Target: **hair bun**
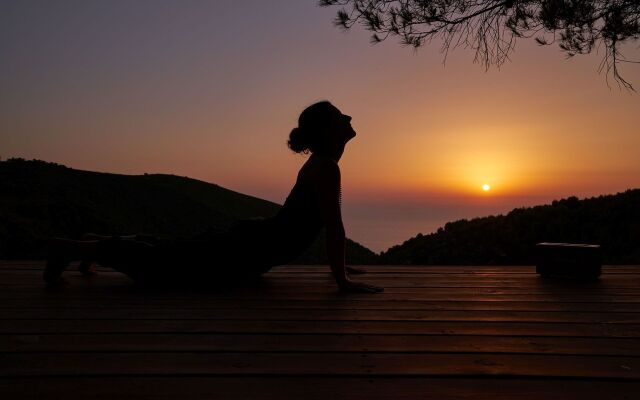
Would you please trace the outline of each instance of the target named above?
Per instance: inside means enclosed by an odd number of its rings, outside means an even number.
[[[294,152],[307,154],[316,151],[320,143],[324,140],[330,125],[331,115],[339,111],[329,101],[321,101],[306,108],[300,115],[298,119],[298,126],[290,132],[288,143],[288,147]]]
[[[304,142],[304,132],[299,127],[295,127],[291,132],[287,143],[289,148],[293,151],[297,153],[305,152],[307,150],[307,146]]]

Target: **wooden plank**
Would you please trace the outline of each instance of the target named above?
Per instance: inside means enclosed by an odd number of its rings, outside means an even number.
[[[413,265],[365,265],[357,267],[373,273],[381,273],[379,274],[391,273],[408,272],[416,274],[461,274],[465,275],[474,274],[535,274],[535,266],[528,265],[524,266],[459,266],[455,265],[449,266]],[[272,268],[271,273],[287,272],[308,273],[329,272],[328,265],[284,265]],[[40,260],[30,261],[4,261],[0,260],[0,269],[31,269],[42,270],[46,262]],[[603,265],[603,273],[622,274],[635,274],[640,273],[640,266],[636,265]],[[98,266],[99,269],[109,270],[107,268]],[[70,268],[72,268],[78,263],[72,263]]]
[[[366,294],[352,294],[346,295],[338,292],[334,284],[321,284],[302,287],[296,286],[295,282],[281,281],[260,281],[250,286],[226,288],[215,287],[207,288],[176,288],[172,289],[160,288],[144,291],[135,287],[126,277],[107,280],[86,280],[78,278],[69,282],[72,286],[51,290],[38,283],[29,288],[17,286],[4,287],[0,294],[0,299],[9,300],[29,299],[44,293],[48,294],[51,298],[63,296],[70,300],[79,297],[107,295],[111,298],[115,295],[152,295],[156,298],[166,297],[176,300],[197,295],[204,299],[226,298],[232,295],[236,298],[253,299],[279,298],[319,300],[333,298],[351,299],[404,300],[457,301],[463,300],[484,301],[489,300],[575,302],[640,302],[640,293],[635,289],[623,289],[609,290],[605,288],[592,289],[588,288],[574,288],[570,290],[563,286],[549,287],[539,290],[512,288],[431,288],[427,290],[418,287],[400,288],[387,288],[385,292],[374,295]]]
[[[603,301],[622,301],[627,298],[632,302],[640,302],[640,289],[594,290],[585,289],[571,290],[544,290],[529,288],[453,288],[433,287],[429,288],[413,287],[392,287],[386,286],[382,283],[373,282],[363,279],[365,283],[377,284],[385,288],[383,293],[378,293],[378,297],[384,297],[403,298],[400,296],[406,296],[410,298],[423,298],[421,297],[450,299],[454,296],[469,298],[484,296],[505,297],[512,296],[517,299],[543,299],[547,301],[555,299],[562,300],[574,298],[584,301],[594,300]],[[301,285],[295,286],[295,281],[290,284],[269,287],[251,288],[239,288],[233,291],[227,289],[205,288],[200,289],[207,298],[213,298],[222,296],[240,296],[252,298],[292,295],[307,297],[318,295],[338,294],[338,288],[333,284]],[[16,285],[2,288],[3,293],[0,297],[8,299],[23,298],[29,288]],[[79,294],[103,293],[114,290],[114,286],[94,286],[90,290],[70,292],[68,294]],[[173,295],[173,291],[169,289],[159,295]],[[179,296],[186,293],[174,292]],[[362,294],[350,294],[354,296],[358,295],[362,297]]]
[[[356,302],[364,300],[382,302],[417,301],[443,302],[447,301],[508,302],[550,302],[591,303],[595,302],[604,303],[640,303],[640,296],[634,295],[606,295],[592,296],[588,294],[580,295],[569,295],[486,293],[473,294],[461,292],[432,293],[428,291],[413,293],[393,293],[387,292],[371,294],[367,293],[341,293],[335,288],[329,288],[325,291],[304,292],[294,291],[278,291],[250,292],[216,292],[212,290],[200,294],[202,302],[218,301],[234,297],[240,301],[253,301],[257,302],[272,300],[307,301],[343,301]],[[59,294],[70,302],[81,302],[92,296],[127,296],[132,295],[116,288],[97,287],[86,293],[71,292]],[[4,303],[20,304],[33,298],[32,294],[18,290],[3,294],[0,299]],[[150,296],[178,301],[186,300],[193,296],[168,291],[161,293],[146,293]]]
[[[640,324],[640,311],[631,313],[559,312],[516,311],[488,311],[392,310],[348,310],[268,309],[253,310],[249,309],[171,309],[139,307],[135,308],[103,309],[98,310],[87,308],[50,308],[22,308],[19,313],[11,309],[0,309],[0,320],[29,319],[34,320],[79,319],[85,320],[98,319],[115,319],[160,320],[164,319],[181,320],[199,319],[204,320],[277,320],[300,321],[450,321],[468,321],[535,322],[551,323],[555,322],[574,323]]]
[[[434,310],[469,311],[577,312],[636,313],[640,311],[640,303],[620,303],[586,302],[579,303],[565,302],[475,301],[396,301],[384,302],[361,299],[354,301],[347,298],[322,300],[304,300],[293,302],[287,299],[266,299],[258,301],[229,298],[204,301],[196,295],[190,298],[174,299],[167,297],[159,298],[141,295],[131,296],[88,296],[78,301],[72,301],[68,298],[44,294],[14,302],[0,302],[0,309],[12,310],[17,314],[24,309],[48,307],[52,309],[134,309],[140,307],[147,309],[164,309],[176,311],[195,309],[203,310],[236,309],[258,310],[280,309],[331,310],[335,311],[346,310],[417,310],[426,312]]]
[[[376,297],[417,299],[426,297],[430,299],[450,299],[454,297],[512,297],[516,300],[564,300],[575,298],[579,301],[622,301],[626,298],[633,302],[640,302],[640,290],[636,288],[632,289],[618,289],[614,290],[581,288],[574,289],[560,288],[555,289],[511,288],[462,288],[434,287],[430,288],[410,287],[385,287],[385,291]],[[260,297],[273,296],[295,295],[301,297],[339,294],[337,286],[333,284],[297,285],[293,282],[268,282],[263,286],[226,288],[195,288],[190,294],[183,290],[161,289],[156,289],[154,295],[169,295],[173,297],[181,297],[196,294],[209,298],[231,295],[256,298]],[[58,288],[58,293],[70,295],[95,294],[113,292],[118,285],[109,285],[101,281],[98,285],[84,286],[82,291],[69,288]],[[22,298],[32,295],[26,287],[17,285],[9,287],[3,287],[1,298]],[[351,297],[363,297],[363,294],[351,294]],[[376,283],[363,279],[362,282]],[[44,285],[38,289],[44,291]]]
[[[543,294],[481,294],[457,293],[438,294],[427,291],[423,293],[410,294],[404,293],[341,293],[336,289],[325,292],[313,292],[309,293],[292,291],[254,292],[238,292],[216,291],[212,289],[205,293],[195,293],[191,296],[170,291],[162,293],[145,293],[149,297],[153,297],[159,301],[167,301],[174,299],[178,305],[200,295],[202,303],[219,302],[234,298],[240,301],[251,302],[270,301],[306,301],[351,302],[355,304],[362,301],[373,302],[481,302],[554,303],[621,303],[636,304],[640,303],[640,296],[618,295],[604,295],[591,297],[587,295],[560,295],[556,296]],[[65,299],[72,305],[100,297],[127,300],[145,296],[144,292],[127,292],[113,288],[96,288],[83,292],[69,292],[56,294],[58,299]],[[25,292],[13,292],[0,297],[0,301],[6,304],[25,305],[38,297]]]
[[[223,352],[368,352],[383,353],[387,352],[404,353],[408,352],[451,353],[488,353],[581,355],[640,356],[640,341],[634,338],[596,338],[516,336],[422,335],[361,335],[337,334],[318,335],[272,334],[267,335],[253,334],[230,335],[226,334],[159,334],[64,334],[0,335],[0,352]]]
[[[379,375],[390,376],[480,376],[484,375],[514,377],[597,378],[640,380],[640,358],[633,357],[481,354],[363,353],[194,353],[111,353],[5,353],[0,368],[0,376],[7,377],[34,376],[88,376],[161,375],[178,376],[201,375],[322,375],[345,376]]]
[[[9,264],[10,269],[0,269],[0,374],[12,378],[0,379],[0,392],[42,398],[48,396],[90,398],[97,393],[104,397],[148,398],[154,394],[171,398],[210,398],[213,390],[223,398],[255,398],[250,391],[260,385],[273,388],[268,398],[292,397],[300,380],[299,395],[308,398],[311,384],[328,389],[331,381],[355,397],[382,398],[422,397],[427,392],[437,399],[460,393],[470,398],[501,398],[523,398],[522,394],[567,399],[567,389],[574,388],[581,399],[594,397],[637,398],[640,369],[640,270],[636,267],[606,267],[599,282],[575,284],[539,280],[532,267],[419,267],[372,266],[362,280],[388,287],[384,295],[338,294],[326,266],[279,266],[251,287],[227,289],[140,290],[121,274],[106,271],[94,279],[83,279],[75,272],[66,273],[73,285],[61,290],[45,290],[40,280],[41,266],[30,262]],[[137,382],[167,382],[180,389],[163,391]],[[359,390],[350,389],[352,382],[363,382]],[[325,391],[319,398],[337,397]],[[220,383],[213,389],[208,386],[211,381]]]
[[[503,296],[507,295],[528,296],[534,299],[542,297],[559,301],[564,301],[573,296],[584,301],[588,297],[596,301],[620,300],[619,298],[628,298],[635,302],[634,297],[640,297],[640,288],[628,282],[623,286],[600,284],[570,285],[551,283],[543,283],[521,286],[516,282],[511,284],[503,283],[484,286],[477,282],[472,281],[450,285],[446,282],[435,284],[427,282],[404,285],[402,281],[395,285],[387,285],[385,293],[378,296],[402,295],[406,294],[414,298],[421,295],[436,296],[445,296],[452,293],[458,296],[471,296],[490,295]],[[284,295],[294,293],[299,295],[336,294],[337,288],[331,279],[302,281],[298,279],[274,279],[267,278],[244,287],[226,288],[222,289],[214,285],[210,288],[187,289],[156,289],[154,295],[169,295],[175,299],[188,295],[205,295],[211,298],[217,294],[228,295]],[[100,293],[125,294],[140,292],[129,279],[123,276],[113,276],[106,277],[98,277],[91,279],[84,279],[77,276],[68,277],[71,286],[55,291],[46,291],[51,294],[70,296],[84,294],[96,295]],[[9,299],[29,297],[45,291],[45,287],[37,276],[31,281],[24,283],[6,280],[0,298]],[[358,279],[368,282],[385,286],[384,280],[371,278],[366,276]]]
[[[473,273],[434,271],[427,273],[421,271],[418,266],[414,268],[402,270],[388,270],[365,269],[366,273],[359,276],[378,276],[382,278],[391,277],[407,277],[425,279],[484,279],[534,279],[539,280],[539,275],[534,272],[481,272],[477,271]],[[286,269],[274,269],[264,274],[264,276],[279,277],[284,277],[286,276],[308,278],[319,277],[330,277],[331,273],[328,267],[314,270],[297,270],[285,268]],[[0,268],[0,273],[4,274],[19,275],[25,276],[31,274],[37,275],[43,271],[45,267],[21,268],[5,268]],[[640,274],[640,267],[635,273],[629,272],[624,274],[620,273],[612,273],[603,275],[598,281],[605,279],[620,279],[636,277]],[[115,270],[97,267],[96,270],[101,275],[122,274]],[[76,265],[70,265],[65,272],[74,273],[78,271]],[[176,271],[180,270],[183,266],[176,266]]]
[[[526,275],[536,275],[535,266],[512,266],[506,267],[484,266],[465,267],[455,266],[426,266],[413,265],[409,266],[354,266],[373,274],[404,273],[432,275],[430,274],[447,275],[494,275],[498,276],[505,275],[521,276]],[[328,272],[328,266],[313,266],[303,267],[279,266],[271,269],[269,273],[277,274],[282,272],[291,273],[313,273]],[[620,268],[616,266],[603,266],[603,273],[616,275],[619,274],[638,274],[640,269],[638,266],[632,266]]]
[[[508,278],[490,277],[414,277],[398,274],[391,276],[385,276],[380,274],[361,275],[357,279],[391,288],[493,288],[553,291],[561,288],[566,291],[577,291],[594,290],[598,291],[623,289],[627,291],[638,292],[640,285],[640,276],[633,278],[618,276],[608,276],[594,282],[577,282],[545,280],[537,277]],[[279,285],[302,286],[334,285],[334,279],[328,274],[320,274],[312,276],[303,276],[295,274],[288,274],[272,275],[264,275],[262,285],[272,284]],[[0,282],[1,287],[26,287],[41,288],[44,284],[40,273],[32,271],[6,271],[1,273],[3,278]],[[74,271],[69,271],[63,276],[79,284],[85,282],[93,284],[111,284],[118,282],[130,284],[130,280],[115,272],[100,272],[97,276],[90,279],[82,279],[79,273]]]
[[[401,270],[408,269],[450,270],[477,271],[475,270],[500,271],[517,269],[535,271],[535,265],[358,265],[357,268],[386,270],[391,269]],[[0,268],[4,268],[14,266],[24,266],[41,267],[45,265],[45,260],[40,259],[34,260],[5,260],[0,259]],[[312,265],[298,264],[275,266],[274,270],[288,269],[295,270],[319,269],[328,268],[327,265],[320,264]],[[614,270],[637,270],[640,266],[631,264],[621,264],[617,265],[605,264],[603,267]]]
[[[435,284],[456,284],[460,283],[464,285],[473,284],[528,284],[533,286],[552,287],[604,287],[620,285],[626,285],[629,281],[636,282],[640,281],[640,275],[634,274],[616,274],[606,275],[597,280],[591,281],[580,281],[543,279],[538,276],[529,275],[515,276],[480,275],[459,275],[451,276],[442,274],[438,275],[412,274],[407,273],[385,274],[370,273],[356,276],[360,279],[373,279],[386,282],[391,284],[395,278],[404,283]],[[333,282],[332,275],[326,273],[310,274],[283,273],[277,274],[268,273],[262,276],[267,280],[273,281],[286,280],[297,280],[301,282]],[[118,276],[118,272],[100,272],[98,276]],[[28,274],[32,273],[38,274],[40,272],[20,271],[15,273]],[[78,274],[71,270],[70,274]]]
[[[93,320],[3,320],[0,324],[0,334],[88,333],[229,333],[338,334],[369,334],[476,335],[490,335],[600,337],[640,338],[640,324],[547,323],[497,322],[433,322],[417,321],[413,322],[385,321],[289,321],[249,320],[137,320],[133,319]]]
[[[431,279],[404,277],[384,277],[372,275],[357,276],[358,280],[386,285],[389,289],[396,287],[402,290],[418,290],[424,287],[430,287],[446,289],[451,288],[481,288],[485,287],[517,290],[521,288],[552,291],[589,291],[624,290],[637,292],[638,287],[632,284],[640,281],[640,279],[604,279],[597,282],[575,282],[547,281],[534,278],[504,280],[484,278],[435,278]],[[271,275],[265,275],[260,279],[242,282],[229,282],[222,280],[216,280],[215,277],[207,278],[208,282],[202,282],[201,288],[229,287],[263,289],[270,288],[280,288],[304,286],[311,288],[321,286],[335,288],[335,281],[328,275],[311,278],[306,278],[293,276],[275,277]],[[132,286],[133,281],[122,274],[114,273],[101,273],[94,277],[85,278],[76,272],[70,272],[63,277],[75,286],[88,286],[99,287],[120,285],[125,286]],[[2,273],[4,290],[9,290],[13,287],[20,287],[24,289],[39,290],[46,287],[39,272],[18,277]],[[181,288],[176,284],[174,290]],[[184,287],[191,289],[194,285]]]
[[[410,296],[424,294],[431,296],[453,294],[464,296],[477,295],[499,295],[532,296],[563,299],[572,296],[584,299],[590,295],[594,301],[602,301],[608,298],[627,297],[640,297],[640,281],[637,287],[555,287],[547,287],[520,285],[516,283],[507,285],[460,285],[422,284],[416,283],[404,285],[401,281],[389,286],[383,280],[357,279],[359,281],[383,287],[385,295],[397,295],[406,294]],[[301,283],[294,280],[290,282],[268,282],[261,286],[253,286],[229,288],[223,288],[218,285],[194,287],[189,294],[185,288],[170,288],[153,290],[145,293],[160,297],[166,295],[177,298],[188,294],[211,297],[217,294],[234,295],[243,295],[284,294],[293,293],[302,295],[338,293],[338,289],[334,282],[309,282]],[[67,287],[52,291],[39,282],[28,284],[7,283],[0,285],[0,299],[33,297],[43,292],[47,292],[59,296],[65,295],[70,296],[90,295],[109,291],[115,294],[127,294],[144,293],[132,285],[129,281],[116,281],[84,282],[79,279],[68,279]],[[55,298],[52,294],[49,298]]]
[[[26,378],[0,379],[0,391],[12,399],[121,399],[138,399],[161,398],[186,400],[195,399],[223,399],[236,400],[259,399],[283,399],[290,398],[316,400],[334,399],[338,400],[365,399],[376,400],[450,399],[505,400],[600,400],[605,397],[617,400],[636,400],[640,395],[640,382],[596,380],[582,381],[553,379],[498,379],[486,377],[481,379],[460,378],[453,380],[444,378],[377,377],[360,378],[283,376],[279,377],[159,377],[143,377],[110,377],[106,378],[84,377],[40,378],[36,379]]]
[[[495,292],[519,294],[529,293],[538,294],[553,294],[562,293],[563,295],[593,293],[597,294],[640,295],[640,281],[628,281],[620,284],[570,286],[566,285],[554,285],[530,284],[526,282],[430,282],[408,281],[396,278],[390,278],[391,283],[384,279],[365,277],[357,280],[384,287],[386,291],[397,293],[423,291],[439,292],[455,290],[462,292],[473,292],[490,293]],[[286,288],[304,288],[317,292],[321,286],[331,290],[336,286],[332,279],[312,280],[301,280],[296,278],[288,280],[265,280],[261,286],[254,285],[259,291],[271,286],[276,290]],[[18,279],[6,280],[0,284],[0,288],[7,293],[28,290],[42,290],[45,286],[38,276],[38,279],[22,280]],[[97,277],[90,282],[82,280],[78,277],[64,277],[73,286],[85,286],[102,287],[119,285],[124,286],[129,286],[133,283],[127,279],[120,279]],[[216,290],[216,285],[211,285],[212,290]]]

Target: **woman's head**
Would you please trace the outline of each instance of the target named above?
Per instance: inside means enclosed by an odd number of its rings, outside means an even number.
[[[311,153],[336,150],[343,148],[346,143],[356,135],[350,123],[351,117],[343,114],[333,105],[327,101],[323,101],[314,104],[306,108],[300,115],[298,121],[298,126],[291,131],[288,142],[288,145],[291,150],[298,153]]]

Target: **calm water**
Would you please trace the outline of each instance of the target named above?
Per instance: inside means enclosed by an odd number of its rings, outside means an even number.
[[[505,214],[517,207],[549,203],[551,199],[516,199],[510,198],[483,203],[469,204],[457,204],[453,202],[445,203],[438,201],[418,203],[414,202],[398,202],[394,204],[346,202],[343,206],[343,217],[348,237],[376,252],[380,252],[415,236],[419,233],[426,234],[431,233],[442,227],[448,222],[465,218],[468,219],[490,215]]]

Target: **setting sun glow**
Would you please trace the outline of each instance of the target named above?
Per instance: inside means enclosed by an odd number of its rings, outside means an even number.
[[[513,209],[545,204],[575,195],[580,198],[616,193],[640,186],[640,96],[606,84],[606,74],[596,74],[604,54],[577,55],[569,62],[552,46],[540,46],[533,39],[520,41],[502,69],[473,64],[475,50],[460,48],[445,57],[441,53],[442,37],[428,43],[416,54],[391,40],[377,46],[367,45],[371,33],[359,26],[345,34],[331,24],[336,8],[317,8],[318,1],[137,1],[133,7],[126,1],[0,1],[0,162],[8,158],[39,159],[76,169],[132,175],[162,173],[186,176],[274,203],[284,204],[307,157],[288,150],[287,139],[306,106],[326,99],[350,117],[357,136],[348,143],[339,163],[344,200],[341,216],[348,237],[379,253],[416,235],[433,233],[450,221],[505,214]],[[403,8],[430,3],[425,1],[343,1],[321,3],[368,4],[365,15],[374,11],[376,4]],[[621,63],[621,74],[638,89],[640,80],[640,64]],[[1,194],[0,237],[4,226],[6,188]],[[450,4],[520,4],[515,2],[457,2]],[[640,2],[583,2],[588,4],[636,4]],[[195,232],[203,227],[186,227],[179,233]],[[507,59],[501,52],[492,59]],[[224,15],[212,25],[211,18]]]

